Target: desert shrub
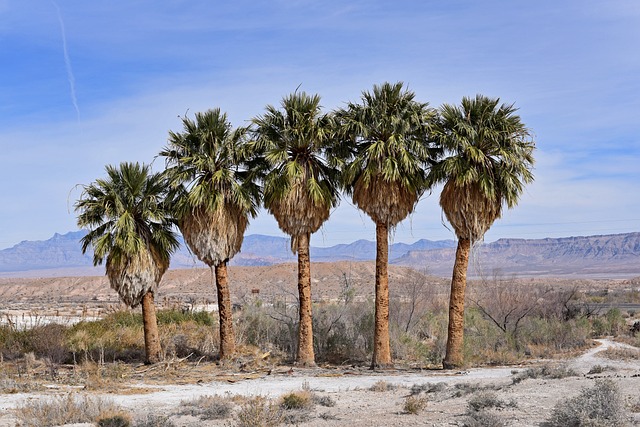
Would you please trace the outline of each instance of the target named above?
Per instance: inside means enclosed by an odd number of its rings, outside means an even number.
[[[625,415],[619,390],[613,381],[607,379],[603,380],[596,380],[594,387],[582,389],[578,396],[564,400],[555,405],[552,411],[549,422],[549,427],[576,427],[583,426],[608,427],[620,426],[625,424]]]
[[[375,383],[369,388],[370,391],[379,392],[384,392],[393,390],[397,388],[398,387],[393,384],[389,383],[383,380],[380,380]]]
[[[336,401],[332,398],[329,396],[320,396],[314,393],[312,397],[314,403],[324,407],[333,407],[336,405]]]
[[[493,412],[484,411],[475,412],[469,413],[464,421],[463,427],[500,427],[507,426],[507,421],[500,416],[500,415]]]
[[[37,390],[43,388],[39,383],[23,378],[12,378],[2,375],[0,378],[0,394],[9,394],[22,393]]]
[[[128,413],[124,412],[117,412],[115,413],[106,413],[102,414],[96,418],[96,424],[100,427],[130,427],[132,421],[131,417]]]
[[[560,318],[551,317],[549,318],[529,318],[524,324],[521,331],[521,337],[524,341],[525,345],[532,349],[537,349],[533,356],[549,356],[555,353],[578,349],[586,348],[588,344],[591,330],[591,326],[588,319],[584,318],[579,318],[568,320],[564,320]]]
[[[262,396],[258,396],[245,402],[240,408],[236,414],[237,427],[273,427],[278,426],[284,422],[284,416],[280,407]]]
[[[79,398],[69,393],[68,395],[51,399],[29,401],[17,407],[15,413],[22,426],[27,427],[46,427],[77,423],[87,423],[94,422],[104,414],[111,414],[119,412],[119,408],[109,401],[98,398],[85,397]]]
[[[580,374],[565,364],[555,365],[545,364],[545,365],[529,368],[522,371],[513,371],[514,375],[511,381],[515,384],[527,379],[536,379],[540,378],[547,379],[560,379],[572,376],[577,376]]]
[[[16,330],[8,325],[0,325],[0,355],[5,359],[12,360],[24,353],[24,347],[20,336],[24,333]]]
[[[515,401],[506,402],[498,398],[495,392],[489,391],[484,390],[479,392],[470,398],[468,402],[469,412],[477,412],[485,410],[494,408],[501,409],[508,407],[515,407],[516,405]]]
[[[207,326],[213,326],[217,321],[211,314],[205,311],[185,311],[174,309],[168,310],[160,310],[157,314],[157,320],[159,325],[174,324],[180,324],[190,322],[200,325]]]
[[[281,401],[280,405],[283,409],[288,410],[308,410],[313,408],[314,404],[311,391],[306,390],[301,390],[288,393],[282,396],[280,400]]]
[[[166,357],[174,357],[183,358],[188,356],[199,357],[204,356],[211,361],[217,355],[219,347],[219,332],[217,327],[213,328],[204,324],[191,320],[187,320],[180,323],[173,323],[161,325],[159,329],[161,344]]]
[[[454,385],[453,396],[458,397],[466,396],[466,395],[478,392],[487,389],[492,386],[484,386],[479,383],[458,383]]]
[[[410,414],[417,415],[425,409],[427,405],[428,401],[426,397],[420,397],[412,395],[405,398],[403,404],[403,409],[406,413]]]
[[[617,308],[612,308],[603,316],[598,316],[592,319],[593,336],[598,337],[611,335],[615,337],[626,330],[626,323],[621,311]]]
[[[219,396],[215,396],[205,395],[193,400],[183,401],[180,406],[179,414],[184,415],[189,415],[200,418],[202,420],[225,419],[231,416],[233,405],[229,400]]]
[[[297,313],[294,309],[281,301],[276,301],[271,305],[263,304],[259,299],[243,306],[242,310],[238,313],[237,320],[236,334],[238,342],[260,348],[275,348],[287,355],[291,360],[295,357],[297,333]]]
[[[346,361],[364,361],[370,357],[373,347],[373,336],[374,320],[373,303],[369,301],[355,303],[351,302],[340,304],[321,304],[314,308],[314,317],[313,321],[315,353],[317,360],[335,363],[342,363]]]
[[[598,354],[614,360],[640,360],[640,349],[628,348],[610,348]]]
[[[448,387],[446,383],[442,382],[438,383],[431,383],[415,384],[411,386],[410,393],[412,395],[417,395],[423,393],[435,393],[443,391]]]
[[[135,422],[134,427],[176,427],[174,423],[166,416],[158,415],[149,413],[137,418]]]

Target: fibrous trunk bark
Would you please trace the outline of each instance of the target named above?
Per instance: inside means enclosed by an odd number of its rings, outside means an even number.
[[[231,358],[235,351],[235,336],[233,327],[232,310],[228,282],[227,261],[223,262],[215,266],[215,275],[218,304],[220,343],[220,360],[227,360]]]
[[[313,344],[312,311],[311,292],[310,267],[309,245],[310,237],[309,232],[298,235],[298,280],[299,302],[299,320],[298,343],[296,363],[303,366],[315,366],[315,358]]]
[[[142,300],[142,309],[143,325],[145,345],[145,364],[152,364],[160,362],[161,358],[161,349],[159,337],[155,306],[154,303],[154,296],[152,291],[148,291],[144,296]]]
[[[376,272],[375,295],[375,319],[373,355],[371,369],[384,369],[393,367],[391,358],[389,328],[389,299],[388,276],[388,225],[384,223],[376,223]]]
[[[452,277],[450,296],[449,312],[448,335],[445,358],[443,364],[444,369],[455,369],[464,366],[463,346],[464,334],[464,311],[465,293],[468,263],[471,243],[469,239],[459,239],[456,254],[455,262]]]

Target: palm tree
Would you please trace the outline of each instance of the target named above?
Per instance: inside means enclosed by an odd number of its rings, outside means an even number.
[[[362,104],[349,103],[346,108],[335,112],[343,139],[342,152],[336,150],[336,154],[344,160],[343,183],[346,192],[351,195],[355,205],[369,216],[376,224],[376,271],[374,348],[371,369],[392,367],[389,332],[388,245],[389,232],[412,212],[425,189],[425,165],[436,153],[427,140],[430,124],[436,113],[425,103],[416,102],[414,93],[403,89],[403,83],[392,84],[374,85],[372,92],[363,91]]]
[[[535,145],[528,130],[515,113],[517,109],[513,105],[499,104],[499,100],[477,95],[474,99],[465,97],[460,107],[444,104],[440,110],[440,117],[435,130],[435,139],[445,150],[445,157],[432,167],[428,180],[430,185],[445,183],[440,198],[440,204],[458,239],[455,263],[452,276],[449,312],[448,338],[443,366],[447,369],[461,367],[463,362],[464,302],[469,253],[472,245],[482,239],[495,220],[501,217],[503,205],[512,208],[516,205],[526,183],[532,182],[533,152]]]
[[[296,92],[282,99],[282,111],[270,105],[266,107],[265,114],[253,119],[256,133],[256,148],[263,153],[267,172],[264,178],[264,206],[275,218],[281,230],[291,236],[291,247],[293,252],[298,254],[299,327],[296,363],[307,366],[315,364],[313,341],[309,250],[310,236],[329,218],[330,210],[338,204],[337,169],[328,164],[326,157],[332,141],[332,129],[331,118],[321,112],[320,96]]]
[[[235,341],[232,318],[232,309],[228,284],[227,263],[240,249],[250,217],[256,216],[260,200],[260,189],[249,167],[245,141],[248,128],[241,127],[234,130],[224,114],[218,108],[196,114],[195,121],[183,117],[183,133],[170,132],[168,145],[159,154],[165,157],[168,167],[166,171],[174,190],[174,206],[178,225],[191,251],[215,273],[219,313],[220,359],[229,359],[235,351]]]
[[[154,292],[169,265],[171,253],[177,249],[178,243],[173,227],[173,221],[165,203],[167,186],[161,174],[150,173],[150,167],[136,163],[121,163],[119,167],[106,166],[107,178],[82,187],[82,195],[75,205],[75,210],[79,213],[77,221],[79,227],[89,229],[88,233],[81,240],[83,254],[91,246],[93,250],[93,264],[100,265],[106,257],[106,272],[111,286],[119,295],[123,302],[132,308],[142,304],[146,359],[146,363],[156,363],[162,358],[154,302]]]

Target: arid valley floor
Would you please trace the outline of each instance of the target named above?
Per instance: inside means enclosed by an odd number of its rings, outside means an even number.
[[[604,379],[611,379],[619,388],[629,425],[640,425],[640,349],[631,348],[622,359],[617,350],[627,346],[609,338],[593,340],[591,348],[579,353],[565,355],[563,359],[533,359],[519,365],[479,367],[457,371],[401,366],[389,371],[373,372],[362,366],[321,364],[316,368],[302,368],[270,362],[261,355],[254,356],[259,363],[219,365],[213,362],[173,359],[154,366],[132,365],[122,368],[121,380],[90,388],[64,381],[48,381],[41,377],[38,389],[31,391],[0,394],[0,427],[18,426],[14,409],[30,401],[68,395],[99,397],[107,399],[134,414],[154,413],[167,416],[177,426],[234,426],[234,416],[221,420],[202,420],[195,416],[181,413],[181,403],[202,396],[224,396],[235,402],[234,411],[238,410],[242,396],[264,396],[276,400],[286,393],[306,389],[333,405],[316,405],[297,422],[304,426],[470,426],[470,400],[479,393],[491,393],[500,404],[489,410],[506,426],[544,426],[555,405]],[[117,306],[117,296],[110,290],[104,277],[77,277],[73,278],[0,279],[0,294],[3,316],[26,322],[43,322],[46,316],[68,316],[69,321],[101,315]],[[265,267],[233,267],[231,273],[235,301],[241,301],[258,293],[265,299],[272,293],[290,293],[295,291],[295,264]],[[161,285],[157,300],[160,305],[198,305],[216,301],[209,270],[171,270]],[[373,263],[314,264],[313,283],[316,298],[332,299],[348,279],[362,298],[372,294]],[[547,279],[540,279],[562,285],[609,289],[630,284],[622,280]],[[542,367],[572,369],[575,374],[558,378],[542,374],[524,378],[523,374]],[[391,267],[391,280],[415,280],[417,272],[403,267]],[[406,413],[405,402],[410,395],[427,403],[418,414]],[[446,279],[430,278],[434,286],[446,287]],[[38,361],[33,369],[43,371],[47,368]]]

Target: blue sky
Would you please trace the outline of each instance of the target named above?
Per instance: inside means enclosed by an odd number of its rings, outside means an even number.
[[[181,1],[129,1],[91,2],[76,0],[38,1],[0,0],[0,249],[25,240],[45,240],[53,234],[77,230],[73,205],[80,193],[76,184],[87,184],[104,175],[104,165],[128,161],[150,162],[166,142],[168,130],[181,130],[179,116],[220,106],[238,126],[297,88],[320,95],[327,110],[358,100],[362,91],[385,81],[404,81],[420,100],[436,106],[480,93],[517,105],[521,118],[536,135],[536,181],[528,187],[518,207],[505,213],[486,235],[486,242],[503,237],[538,238],[640,231],[640,4],[637,0],[567,1],[354,1],[348,2],[295,0],[215,2],[201,0]],[[321,231],[311,239],[313,245],[324,246],[376,237],[372,222],[345,198]],[[406,243],[422,238],[437,240],[455,237],[443,224],[436,190],[420,202],[414,215],[399,226],[393,240]],[[263,212],[251,225],[248,232],[282,236],[273,218]]]

